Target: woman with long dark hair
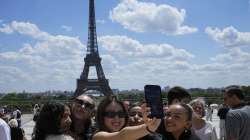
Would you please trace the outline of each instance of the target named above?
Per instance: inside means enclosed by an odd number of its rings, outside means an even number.
[[[160,119],[153,118],[153,119],[148,118],[146,117],[150,114],[145,113],[144,116],[144,122],[146,123],[136,126],[126,126],[129,118],[128,115],[127,111],[125,107],[122,102],[118,100],[115,96],[111,96],[103,99],[98,106],[96,119],[98,128],[98,132],[94,134],[92,140],[136,140],[144,136],[154,132],[158,127],[160,123]]]
[[[70,111],[69,107],[60,103],[52,102],[48,102],[50,103],[46,103],[42,108],[36,123],[35,127],[34,138],[33,136],[32,140],[73,140],[73,138],[69,136],[65,135],[65,133],[69,130],[71,122],[70,115]]]

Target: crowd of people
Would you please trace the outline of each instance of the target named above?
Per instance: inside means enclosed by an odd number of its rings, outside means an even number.
[[[218,113],[220,120],[220,136],[216,133],[215,128],[209,119],[205,119],[211,109],[202,98],[193,99],[186,89],[177,86],[170,89],[167,96],[168,103],[164,105],[164,118],[155,118],[150,117],[150,109],[145,102],[139,102],[131,103],[127,101],[121,101],[115,96],[105,96],[101,101],[96,101],[90,96],[84,94],[74,98],[70,103],[66,104],[55,102],[49,102],[41,106],[35,104],[34,111],[34,117],[35,125],[32,136],[32,140],[220,140],[250,140],[250,106],[244,103],[244,95],[240,87],[236,86],[229,86],[223,90],[224,101],[224,105],[219,108]],[[20,127],[21,123],[18,118],[18,114],[19,112],[21,117],[21,111],[17,108],[13,114],[13,118],[7,122],[0,118],[0,136],[1,140],[25,140],[24,130]]]
[[[6,106],[5,106],[1,109],[0,116],[0,138],[4,140],[26,140],[25,133],[23,129],[21,127],[21,117],[22,113],[17,105],[16,107],[15,105],[13,112],[12,112],[9,114]]]

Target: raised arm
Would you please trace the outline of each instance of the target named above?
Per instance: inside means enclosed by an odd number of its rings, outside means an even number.
[[[150,132],[150,131],[154,132],[158,127],[161,121],[160,119],[153,118],[148,120],[147,124],[143,124],[138,126],[130,126],[126,127],[121,130],[117,132],[110,133],[108,132],[99,132],[94,135],[92,139],[93,140],[135,140],[140,138],[152,132]]]

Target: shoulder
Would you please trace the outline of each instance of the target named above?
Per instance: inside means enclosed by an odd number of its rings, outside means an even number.
[[[239,114],[239,109],[230,109],[227,114],[227,117],[231,117],[236,115]]]
[[[74,139],[70,136],[66,135],[50,135],[48,136],[47,136],[45,140],[72,140]]]
[[[158,133],[153,133],[155,134],[150,134],[143,137],[138,140],[162,140],[162,136]]]
[[[231,117],[229,116],[241,115],[246,113],[244,112],[248,112],[250,109],[250,107],[248,106],[246,106],[241,108],[235,109],[230,109],[227,115],[227,116]]]
[[[0,118],[0,127],[5,128],[9,128],[9,126],[4,120]]]
[[[190,138],[189,140],[201,140],[195,133],[191,133]]]

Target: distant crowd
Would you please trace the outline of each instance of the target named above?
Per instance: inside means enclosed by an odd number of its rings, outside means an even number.
[[[206,104],[202,98],[193,99],[187,90],[181,87],[177,86],[170,89],[167,96],[168,103],[163,105],[164,117],[160,118],[150,117],[150,108],[145,101],[137,102],[121,101],[115,96],[105,96],[96,106],[96,102],[91,96],[83,94],[71,100],[70,104],[64,104],[56,102],[49,102],[42,105],[35,104],[33,110],[35,126],[33,129],[32,140],[220,140],[250,140],[250,107],[245,100],[244,93],[240,87],[233,85],[223,89],[224,104],[220,105],[214,104]],[[24,131],[21,125],[21,119],[22,115],[21,111],[18,107],[8,116],[6,111],[6,107],[2,107],[0,114],[0,140],[26,140]],[[215,127],[212,122],[212,115],[214,109],[218,110],[217,114],[220,119],[220,132],[218,136]]]

